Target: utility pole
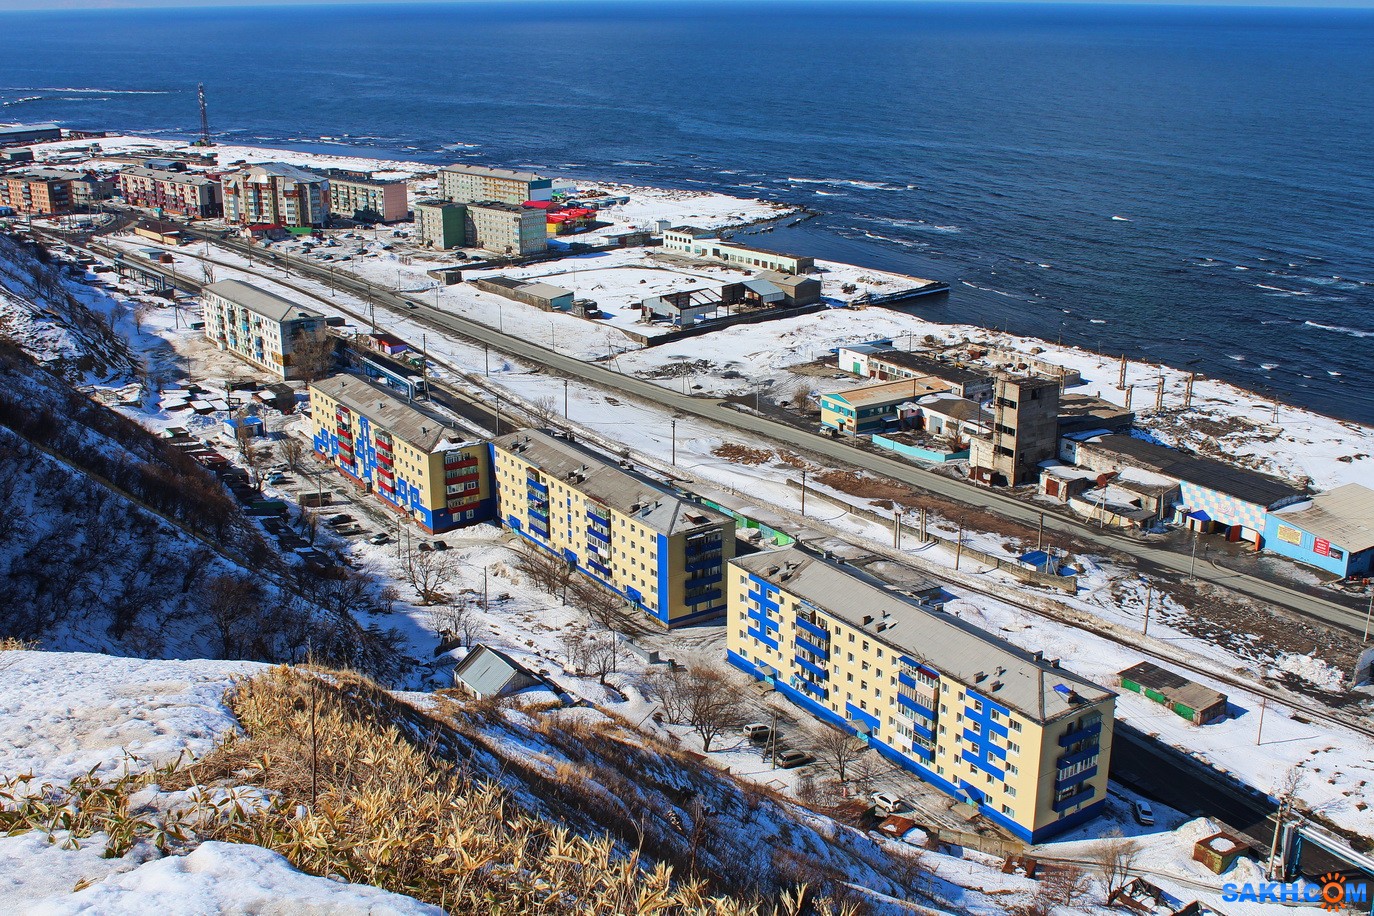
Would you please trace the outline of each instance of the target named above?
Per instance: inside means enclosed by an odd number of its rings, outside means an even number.
[[[490,375],[489,345],[484,343],[484,360],[485,374],[488,378]]]
[[[776,708],[772,708],[772,712],[769,739],[769,749],[770,765],[772,769],[776,769],[777,759],[777,726],[779,714]]]
[[[569,419],[569,383],[567,378],[563,379],[564,395],[564,413],[565,419]]]
[[[1370,633],[1371,623],[1371,616],[1374,616],[1374,586],[1371,589],[1371,596],[1369,606],[1366,615],[1362,644],[1368,642]]]
[[[1126,410],[1130,410],[1132,406],[1134,384],[1126,387],[1126,394],[1124,406]]]
[[[900,549],[900,523],[901,511],[899,507],[894,509],[893,522],[893,545],[894,549]]]
[[[807,470],[805,466],[801,470],[801,513],[804,518],[806,515],[806,495],[807,489],[806,484]],[[1374,597],[1371,600],[1371,607],[1374,608]]]
[[[1192,544],[1190,564],[1190,570],[1189,579],[1195,581],[1196,551],[1197,543],[1199,539],[1199,533],[1195,530]]]
[[[959,570],[961,558],[964,526],[964,516],[961,515],[959,521],[959,528],[958,539],[956,549],[956,560],[955,571]]]
[[[670,419],[671,431],[671,460],[672,466],[676,467],[676,419]]]
[[[1193,388],[1196,373],[1190,372],[1189,376],[1186,383],[1183,406],[1185,410],[1191,407]]]
[[[1152,587],[1146,582],[1146,587],[1147,591],[1142,635],[1147,637],[1151,610],[1152,598]]]
[[[1039,551],[1043,550],[1043,540],[1045,516],[1042,511],[1039,515],[1039,525],[1037,543],[1037,550]]]
[[[427,378],[427,368],[428,364],[427,353],[427,334],[422,332],[422,390],[424,394],[425,400],[432,400],[429,395],[429,390]]]
[[[1262,732],[1265,714],[1267,707],[1267,697],[1263,697],[1262,702],[1260,716],[1258,726],[1256,741],[1256,746],[1262,745]]]
[[[1117,386],[1118,390],[1124,390],[1126,387],[1126,380],[1127,362],[1126,357],[1123,353],[1120,362],[1119,377]]]
[[[1161,372],[1158,381],[1155,404],[1155,410],[1157,413],[1162,411],[1163,406],[1164,388],[1164,379],[1162,371]]]

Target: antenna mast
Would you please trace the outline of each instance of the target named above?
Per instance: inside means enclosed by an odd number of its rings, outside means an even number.
[[[200,116],[200,128],[201,136],[199,145],[207,147],[212,145],[208,121],[207,107],[204,84],[199,82],[197,90]]]

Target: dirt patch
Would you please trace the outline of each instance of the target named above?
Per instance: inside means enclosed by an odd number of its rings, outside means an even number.
[[[737,463],[754,466],[765,464],[774,458],[774,452],[766,449],[757,449],[734,443],[724,443],[712,450],[712,455]]]

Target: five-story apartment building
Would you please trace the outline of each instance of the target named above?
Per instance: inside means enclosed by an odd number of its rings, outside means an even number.
[[[326,318],[318,312],[239,280],[224,280],[206,286],[203,292],[205,335],[219,347],[283,379],[297,378],[299,374],[292,358],[292,353],[306,341],[315,342],[327,335]]]
[[[222,210],[222,196],[220,183],[202,174],[130,166],[119,173],[120,193],[127,203],[135,206],[160,209],[166,212],[197,219],[218,216]]]
[[[724,570],[735,551],[735,521],[722,513],[700,506],[563,439],[535,430],[524,430],[492,441],[499,518],[506,526],[627,599],[632,604],[670,627],[721,615],[725,611]]]
[[[353,375],[338,375],[310,384],[310,410],[313,448],[343,474],[365,486],[390,509],[411,518],[429,533],[440,533],[491,518],[495,506],[488,444],[462,436],[448,419],[398,397],[387,387]]]
[[[552,199],[552,180],[536,174],[474,165],[455,164],[438,170],[440,196],[448,200],[460,203],[499,202],[517,206],[531,200],[547,201]]]
[[[874,579],[794,547],[734,559],[729,571],[728,659],[732,664],[766,682],[817,717],[861,735],[876,751],[979,811],[1026,842],[1037,842],[1096,816],[1105,806],[1115,695],[1036,653],[1026,652],[936,608],[895,592]]]
[[[222,180],[224,215],[226,221],[241,225],[269,225],[289,227],[323,227],[327,225],[330,212],[329,180],[321,175],[284,163],[264,163],[225,175]]]

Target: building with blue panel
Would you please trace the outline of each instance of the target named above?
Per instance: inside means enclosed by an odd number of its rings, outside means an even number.
[[[1026,842],[1038,842],[1095,817],[1105,807],[1115,693],[1061,668],[1057,661],[1027,652],[849,567],[841,566],[794,547],[733,559],[728,572],[727,659],[819,718],[863,737],[877,752],[962,801]]]
[[[735,550],[735,520],[730,516],[684,498],[572,442],[537,430],[523,430],[491,441],[500,521],[532,544],[565,560],[570,565],[669,628],[717,617],[725,613],[724,571]]]
[[[1265,529],[1265,545],[1269,550],[1331,573],[1340,578],[1369,576],[1374,573],[1374,490],[1351,483],[1316,496],[1309,501],[1276,510],[1268,514]]]
[[[454,420],[397,397],[393,389],[356,376],[337,375],[309,385],[313,448],[343,474],[376,495],[387,507],[416,521],[427,532],[438,533],[492,518],[496,507],[489,452],[485,442],[462,435]]]

